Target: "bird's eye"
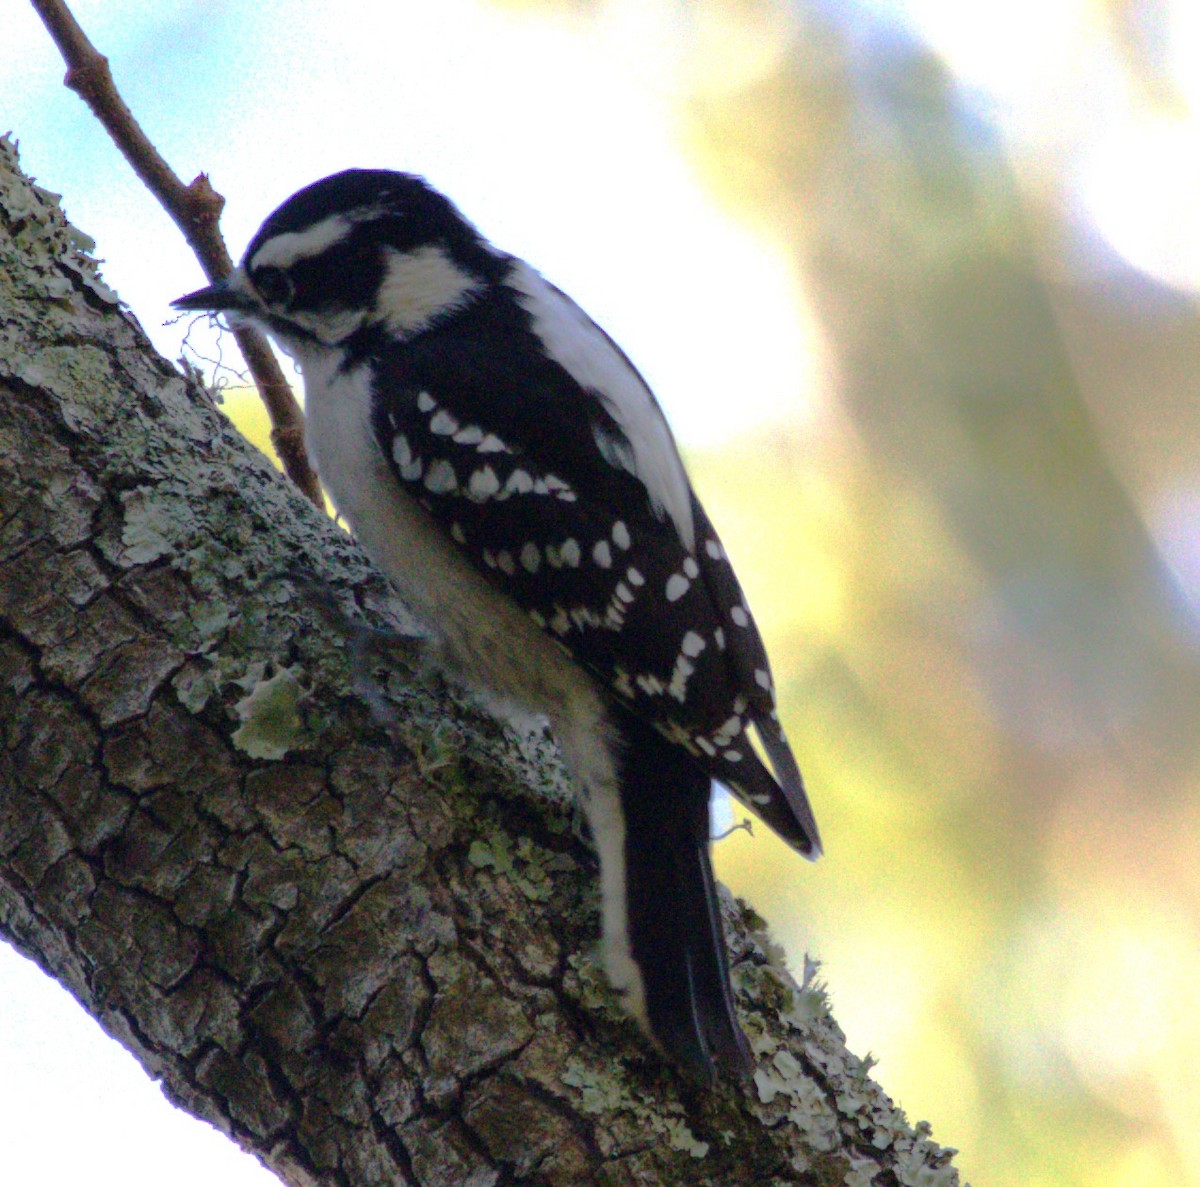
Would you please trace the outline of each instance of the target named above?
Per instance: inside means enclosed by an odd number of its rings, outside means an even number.
[[[278,307],[287,307],[294,294],[293,282],[284,270],[277,267],[266,266],[253,271],[253,284],[266,304]]]

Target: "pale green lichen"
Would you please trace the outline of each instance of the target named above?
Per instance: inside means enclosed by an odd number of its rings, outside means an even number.
[[[752,946],[766,959],[766,966],[735,971],[735,983],[755,1001],[767,1004],[767,1026],[746,1028],[759,1065],[753,1080],[765,1121],[772,1124],[785,1116],[814,1151],[831,1153],[845,1146],[847,1137],[856,1145],[867,1142],[881,1153],[879,1162],[859,1155],[840,1176],[848,1187],[867,1187],[884,1166],[893,1168],[902,1187],[953,1187],[960,1181],[950,1161],[954,1152],[929,1140],[928,1126],[910,1127],[905,1116],[870,1078],[871,1059],[860,1059],[845,1049],[844,1037],[831,1014],[825,990],[817,978],[818,964],[806,958],[802,985],[796,985],[786,970],[782,953],[770,940],[755,916],[746,912]],[[786,1026],[783,1035],[770,1022],[776,1018]],[[784,1037],[796,1032],[802,1039]]]
[[[189,665],[181,669],[171,681],[181,705],[194,714],[201,712],[217,690],[218,684],[215,672],[211,668]]]
[[[868,1157],[852,1157],[846,1174],[843,1181],[843,1187],[871,1187],[881,1169],[878,1163]]]
[[[898,1152],[895,1161],[895,1174],[902,1187],[957,1187],[959,1181],[957,1172],[948,1160],[957,1152],[945,1148],[940,1152],[947,1160],[941,1165],[931,1165],[928,1156],[929,1142],[916,1142],[910,1150]]]
[[[701,1159],[707,1156],[711,1147],[709,1143],[699,1140],[690,1130],[682,1120],[675,1118],[666,1118],[663,1123],[666,1132],[668,1143],[674,1148],[690,1154],[693,1158]]]
[[[295,746],[303,731],[299,707],[302,691],[294,669],[284,668],[269,678],[257,680],[243,699],[233,707],[242,724],[232,735],[233,744],[252,758],[280,760]]]
[[[795,1030],[804,1032],[816,1022],[829,1017],[829,1003],[823,987],[817,983],[805,987],[794,993],[790,1007],[780,1014],[781,1019]]]
[[[567,975],[564,979],[564,988],[584,1007],[591,1012],[601,1013],[613,1020],[624,1016],[602,968],[598,949],[587,952],[573,953],[567,957]]]
[[[16,145],[8,135],[0,136],[0,154],[6,159],[0,173],[0,205],[10,220],[12,240],[29,246],[36,241],[38,250],[30,252],[31,257],[48,260],[45,264],[38,262],[24,273],[32,284],[39,285],[43,296],[60,300],[70,297],[72,287],[55,267],[48,262],[50,258],[72,270],[93,294],[108,304],[118,304],[118,296],[100,279],[97,261],[89,255],[95,246],[94,240],[68,223],[61,207],[61,196],[37,185],[29,184],[19,168]]]
[[[491,868],[500,873],[508,873],[512,871],[511,850],[511,843],[502,835],[487,841],[478,838],[472,842],[467,857],[471,865],[478,869]]]
[[[225,634],[229,626],[231,618],[230,610],[227,604],[221,601],[198,601],[188,607],[188,617],[192,626],[200,636],[201,642],[194,650],[198,653],[209,651]]]
[[[625,1094],[620,1091],[610,1075],[597,1075],[576,1059],[570,1059],[560,1077],[564,1084],[577,1090],[579,1094],[579,1106],[584,1113],[600,1116],[612,1113],[624,1104]]]
[[[529,901],[544,902],[549,898],[553,888],[552,875],[574,864],[571,859],[544,849],[527,837],[522,836],[514,840],[511,835],[500,829],[494,829],[486,837],[474,839],[468,853],[468,860],[476,869],[490,869],[508,878]]]
[[[711,1148],[710,1144],[698,1139],[685,1122],[681,1104],[657,1100],[650,1105],[638,1100],[622,1086],[614,1074],[598,1074],[590,1070],[581,1061],[570,1059],[560,1078],[563,1083],[579,1092],[579,1107],[585,1113],[597,1116],[611,1116],[620,1111],[634,1112],[641,1117],[673,1148],[698,1159],[706,1158]]]
[[[798,1060],[787,1050],[782,1048],[775,1051],[770,1061],[760,1065],[754,1074],[754,1082],[760,1102],[770,1104],[781,1094],[785,1096],[788,1118],[804,1135],[809,1146],[818,1151],[831,1151],[839,1146],[839,1131],[838,1118],[818,1084],[806,1074]]]
[[[142,487],[122,493],[124,518],[121,535],[122,555],[110,559],[127,566],[147,564],[175,554],[178,542],[193,528],[193,513],[182,493],[173,491],[164,482],[152,487]]]

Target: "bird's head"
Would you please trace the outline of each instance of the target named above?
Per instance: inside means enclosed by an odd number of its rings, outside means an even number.
[[[349,170],[318,181],[296,193],[268,217],[250,243],[239,266],[225,279],[171,302],[175,309],[229,314],[232,322],[247,321],[267,331],[291,354],[342,346],[362,329],[376,327],[398,339],[409,339],[463,308],[482,295],[504,269],[503,257],[494,251],[449,200],[417,176],[389,171]]]

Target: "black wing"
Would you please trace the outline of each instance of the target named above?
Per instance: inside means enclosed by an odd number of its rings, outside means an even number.
[[[820,843],[798,770],[779,726],[766,652],[720,541],[694,494],[695,548],[685,545],[678,528],[626,462],[634,453],[619,424],[561,365],[548,358],[521,307],[498,296],[495,303],[458,316],[452,323],[401,346],[377,346],[375,434],[396,475],[471,560],[635,714],[683,747],[802,853],[815,857]],[[758,758],[748,734],[754,724],[779,778],[777,784]]]

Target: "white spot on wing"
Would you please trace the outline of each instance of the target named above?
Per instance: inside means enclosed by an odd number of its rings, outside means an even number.
[[[684,636],[681,645],[681,650],[684,655],[693,658],[697,656],[705,649],[706,645],[705,641],[699,634],[694,631],[688,631]]]
[[[465,445],[474,445],[481,441],[483,437],[483,430],[477,425],[467,425],[454,434],[453,440],[458,444]]]
[[[575,495],[568,484],[560,478],[553,474],[548,474],[535,480],[533,486],[534,494],[554,494],[561,498],[571,501],[575,501]]]
[[[693,580],[699,576],[699,569],[697,563],[693,557],[689,556],[684,559],[682,567],[685,576]]]
[[[665,596],[669,602],[675,602],[685,595],[690,587],[690,581],[681,574],[673,574],[667,581],[665,589]]]
[[[636,682],[638,686],[646,695],[653,696],[661,695],[665,688],[661,680],[651,674],[641,674],[636,677]]]
[[[592,551],[592,557],[594,561],[599,567],[607,569],[611,567],[612,563],[612,559],[611,550],[607,541],[602,540],[595,545]]]
[[[471,499],[478,502],[482,502],[494,495],[500,490],[500,482],[495,472],[491,466],[485,465],[474,471],[471,476],[468,485],[468,494]]]
[[[438,494],[448,493],[457,489],[457,476],[451,464],[443,459],[437,459],[430,464],[425,476],[424,485],[431,493]]]
[[[749,617],[745,609],[739,605],[735,605],[730,612],[730,617],[735,624],[743,628],[749,626]]]
[[[628,550],[631,545],[631,538],[626,524],[622,521],[618,520],[614,524],[611,530],[611,535],[614,543],[622,550]]]
[[[509,493],[524,494],[533,490],[534,483],[530,474],[524,470],[516,469],[510,475],[505,484],[505,491]]]
[[[570,615],[577,628],[582,630],[586,627],[598,627],[600,623],[599,616],[589,607],[581,606],[571,609]]]
[[[523,547],[520,554],[520,559],[523,567],[531,574],[536,573],[540,567],[541,559],[539,550],[536,544],[528,541]]]
[[[515,263],[505,283],[517,293],[521,305],[533,318],[533,327],[550,357],[564,368],[582,387],[592,390],[622,430],[633,450],[636,475],[645,486],[655,510],[671,518],[686,548],[693,549],[695,538],[690,486],[667,422],[648,387],[616,345],[578,306],[523,262]]]
[[[694,673],[695,667],[685,656],[680,655],[676,661],[668,690],[669,694],[683,704],[686,698],[686,688],[689,677]]]
[[[443,436],[450,436],[456,433],[460,426],[458,420],[445,409],[439,409],[430,421],[430,429],[433,434]]]
[[[569,482],[565,482],[556,474],[547,474],[545,480],[546,494],[555,494],[566,502],[575,503],[575,491],[572,491]]]
[[[480,453],[491,453],[510,452],[508,446],[498,437],[494,434],[489,434],[481,439],[476,449]]]
[[[420,479],[423,469],[423,462],[420,457],[414,456],[407,438],[404,434],[397,433],[393,439],[392,454],[400,472],[401,477],[407,481],[415,481]]]
[[[613,686],[621,696],[631,699],[634,697],[634,690],[628,673],[622,667],[616,667],[614,676],[612,680]]]
[[[424,413],[430,412],[437,406],[435,400],[427,391],[421,391],[417,397],[417,406],[418,410]]]

